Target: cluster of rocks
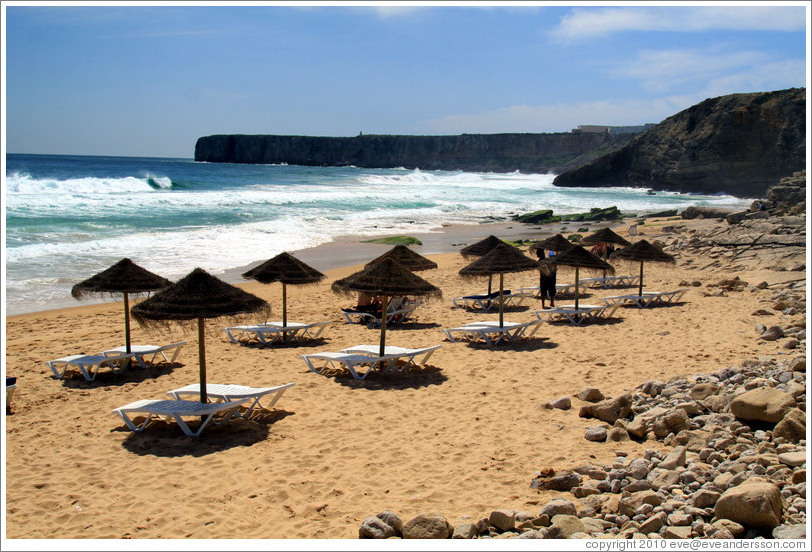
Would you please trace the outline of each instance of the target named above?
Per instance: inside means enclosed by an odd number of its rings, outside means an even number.
[[[674,378],[667,382],[649,380],[619,397],[605,399],[597,388],[586,388],[575,396],[588,403],[581,407],[578,415],[603,422],[587,430],[584,438],[598,441],[655,440],[672,449],[668,452],[649,447],[642,457],[634,458],[619,450],[612,464],[600,465],[589,463],[567,470],[546,469],[537,473],[530,486],[541,491],[557,491],[567,498],[551,499],[537,512],[497,509],[481,520],[452,525],[439,513],[423,513],[405,523],[395,512],[383,512],[365,519],[358,533],[361,538],[709,538],[805,538],[806,508],[806,358],[753,360],[713,374]],[[570,408],[571,401],[551,400],[550,407]]]

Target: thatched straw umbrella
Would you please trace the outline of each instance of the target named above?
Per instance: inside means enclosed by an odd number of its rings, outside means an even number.
[[[334,282],[331,287],[334,292],[341,294],[352,294],[363,292],[371,295],[383,297],[381,330],[380,339],[380,355],[384,356],[387,319],[386,315],[390,297],[411,295],[432,298],[439,298],[443,295],[440,289],[414,274],[391,258],[387,258],[375,263],[369,264],[362,270]]]
[[[653,262],[671,264],[675,264],[676,260],[672,255],[665,253],[662,249],[642,239],[640,241],[616,251],[610,256],[611,260],[617,260],[640,261],[640,276],[638,296],[642,296],[643,284],[643,270],[644,262]]]
[[[503,327],[503,308],[504,274],[538,270],[538,262],[528,257],[515,247],[503,242],[495,247],[491,251],[460,270],[459,274],[464,277],[477,277],[486,275],[491,277],[495,274],[499,274],[499,316],[500,328]]]
[[[222,317],[233,317],[246,314],[258,313],[269,310],[269,304],[260,298],[222,281],[199,268],[197,268],[173,285],[157,293],[134,307],[131,311],[138,322],[145,325],[155,325],[171,321],[186,322],[197,321],[199,342],[200,400],[207,403],[206,384],[205,333],[205,320]]]
[[[283,310],[283,327],[287,327],[287,310],[286,285],[302,285],[315,284],[324,279],[325,275],[286,252],[284,252],[242,274],[242,278],[253,279],[264,284],[269,284],[278,281],[282,283]],[[283,331],[283,342],[287,337],[287,331]]]
[[[438,267],[437,263],[425,257],[403,245],[397,245],[388,251],[365,265],[365,267],[369,267],[370,265],[381,261],[387,258],[391,258],[412,272],[417,272],[425,270],[435,269]]]
[[[78,300],[87,295],[116,295],[123,294],[125,327],[125,344],[127,353],[131,352],[129,295],[143,294],[162,289],[172,285],[172,282],[139,266],[128,258],[124,258],[105,270],[73,286],[71,290],[71,295]]]
[[[582,268],[596,270],[604,270],[614,273],[614,268],[604,261],[581,246],[576,245],[566,251],[558,254],[553,257],[539,262],[550,263],[557,265],[570,266],[575,268],[575,309],[578,310],[579,292],[579,270]]]
[[[622,246],[627,246],[631,244],[619,235],[609,228],[605,227],[596,231],[593,233],[585,237],[581,241],[581,245],[595,245],[601,243],[610,243]]]
[[[561,234],[556,234],[556,235],[534,243],[530,245],[529,250],[530,253],[536,253],[539,249],[560,252],[566,251],[575,245],[567,239]]]
[[[630,245],[630,243],[619,235],[609,228],[605,227],[587,236],[581,240],[581,244],[584,245],[613,244],[625,247],[626,246]],[[607,247],[604,246],[602,258],[607,261],[608,255]],[[606,274],[604,271],[604,278]]]
[[[491,235],[483,239],[460,250],[460,254],[467,259],[473,257],[481,257],[487,254],[495,247],[505,242],[493,235]],[[488,294],[490,294],[492,289],[492,275],[488,281]]]

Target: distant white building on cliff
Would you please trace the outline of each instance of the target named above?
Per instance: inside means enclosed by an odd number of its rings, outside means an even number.
[[[579,125],[576,129],[572,129],[571,133],[588,133],[611,134],[618,134],[639,133],[649,129],[657,125],[649,123],[649,124],[633,126],[616,126],[594,125]]]

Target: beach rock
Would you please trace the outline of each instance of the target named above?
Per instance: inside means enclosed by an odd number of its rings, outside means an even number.
[[[712,529],[711,534],[716,538],[723,538],[721,537],[716,537],[716,531],[724,530],[729,532],[732,538],[739,538],[743,536],[745,532],[745,527],[734,521],[727,519],[718,519],[710,524]]]
[[[587,402],[596,403],[601,401],[605,398],[602,392],[598,388],[594,387],[586,387],[577,393],[576,397],[581,400]]]
[[[785,465],[792,467],[798,467],[804,465],[806,462],[806,451],[797,451],[795,452],[790,452],[779,454],[778,457],[779,462]]]
[[[630,393],[626,393],[614,399],[605,400],[599,403],[586,405],[580,409],[579,416],[586,418],[593,417],[605,422],[612,424],[620,418],[625,418],[630,413],[632,405],[632,397]]]
[[[686,539],[691,538],[691,527],[687,526],[667,526],[662,532],[662,536],[667,539]]]
[[[784,333],[783,329],[779,326],[774,325],[766,329],[758,338],[767,341],[774,341],[784,337]]]
[[[655,507],[662,504],[662,500],[655,491],[648,490],[631,493],[620,500],[617,509],[618,514],[627,516],[630,518],[634,516],[636,511],[644,504],[648,504]]]
[[[550,409],[554,408],[564,410],[569,410],[571,407],[571,400],[569,396],[564,396],[557,399],[550,400],[547,404],[546,407]]]
[[[477,536],[478,532],[477,527],[475,524],[468,522],[464,522],[459,524],[455,527],[451,539],[472,539]]]
[[[546,516],[551,519],[557,515],[570,515],[574,516],[577,515],[577,508],[575,504],[569,500],[557,499],[553,499],[543,506],[540,512],[540,516]]]
[[[514,510],[501,509],[492,511],[489,517],[489,523],[501,531],[512,531],[516,526],[516,519]]]
[[[719,390],[719,385],[715,383],[697,383],[691,390],[689,394],[693,399],[698,400],[704,400],[710,396],[716,394]]]
[[[377,514],[377,516],[392,528],[397,536],[401,536],[403,528],[403,523],[402,519],[400,515],[392,511],[383,511]]]
[[[587,429],[585,433],[585,439],[590,441],[597,442],[605,442],[607,439],[607,429],[602,426],[595,426]]]
[[[403,539],[447,539],[452,535],[454,529],[444,516],[436,513],[422,513],[403,525]]]
[[[547,538],[560,539],[566,539],[571,538],[574,534],[585,532],[586,528],[579,518],[574,515],[562,514],[557,514],[551,518],[551,524],[546,533]]]
[[[538,476],[531,484],[531,488],[535,488],[541,490],[549,490],[566,492],[580,485],[583,479],[581,475],[572,471],[563,471],[551,476]]]
[[[607,430],[606,436],[606,440],[610,442],[621,442],[630,440],[629,434],[624,428],[614,427]]]
[[[700,489],[692,495],[691,500],[692,505],[697,508],[706,508],[714,506],[720,497],[721,493],[708,489]]]
[[[775,484],[765,479],[756,477],[748,480],[739,485],[724,492],[715,505],[714,513],[717,518],[735,521],[745,527],[762,528],[771,529],[781,524],[783,509],[783,503],[780,491]]]
[[[797,443],[802,439],[806,439],[806,416],[804,412],[797,408],[791,408],[775,426],[772,436],[773,440],[778,439],[783,439],[792,443]]]
[[[770,422],[775,423],[781,421],[785,414],[796,405],[795,399],[790,395],[773,388],[757,388],[742,394],[733,399],[730,405],[731,412],[738,418],[745,420]]]
[[[781,525],[773,529],[772,533],[773,539],[796,539],[801,540],[806,538],[806,528],[805,524],[797,524],[793,525]]]
[[[393,528],[377,516],[372,516],[366,518],[362,523],[359,529],[359,538],[364,539],[385,539],[396,536],[396,534]]]
[[[687,451],[686,447],[682,446],[675,447],[658,466],[659,469],[668,470],[673,470],[679,467],[685,467]]]

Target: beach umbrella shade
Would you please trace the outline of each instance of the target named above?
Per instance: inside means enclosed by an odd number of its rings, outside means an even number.
[[[584,245],[613,244],[626,247],[631,244],[619,235],[609,228],[605,227],[587,236],[581,240],[581,244]],[[603,253],[603,259],[607,260],[607,248],[604,246]]]
[[[270,305],[260,298],[227,283],[211,275],[202,269],[196,268],[189,274],[171,286],[159,292],[132,308],[131,313],[140,324],[147,325],[159,325],[173,322],[184,323],[197,323],[199,342],[199,362],[200,396],[201,402],[207,402],[206,385],[205,332],[205,320],[211,319],[269,312]]]
[[[530,245],[529,250],[530,253],[534,253],[540,249],[559,252],[566,251],[575,245],[567,239],[561,234],[557,234],[555,235]]]
[[[315,284],[327,277],[317,270],[286,252],[283,252],[242,274],[242,278],[253,279],[264,284],[282,282],[283,327],[287,327],[287,308],[286,289],[287,285],[304,285]],[[283,342],[287,337],[287,332],[283,330]]]
[[[672,264],[676,263],[675,258],[658,247],[642,239],[633,244],[618,250],[613,253],[610,258],[612,260],[626,260],[640,263],[640,272],[638,296],[642,296],[644,262],[650,262]]]
[[[413,272],[417,272],[425,270],[435,269],[438,267],[437,263],[425,257],[403,245],[397,245],[388,251],[365,265],[367,267],[388,258],[393,259],[404,267]]]
[[[540,262],[573,267],[575,268],[575,309],[578,310],[579,300],[579,272],[581,268],[593,270],[602,270],[614,273],[614,268],[606,262],[579,245],[575,245],[568,250]]]
[[[369,264],[362,270],[332,283],[331,289],[336,293],[345,294],[366,293],[370,295],[383,297],[381,329],[380,338],[380,355],[384,356],[387,320],[386,314],[390,297],[405,296],[417,296],[429,298],[439,298],[443,296],[441,290],[404,267],[391,258],[386,258],[378,262]]]
[[[493,235],[491,235],[462,249],[461,248],[460,253],[464,258],[477,257],[481,257],[490,252],[495,247],[505,242]],[[492,275],[488,282],[488,294],[490,294],[492,289]]]
[[[596,231],[593,233],[585,237],[581,241],[581,245],[595,245],[601,243],[610,243],[626,247],[631,244],[619,235],[609,228],[605,227]]]
[[[475,277],[499,275],[499,315],[500,327],[503,327],[503,308],[504,274],[538,270],[539,266],[537,261],[526,256],[517,248],[503,242],[486,254],[459,271],[460,276],[471,278]]]
[[[124,258],[105,270],[73,286],[71,290],[71,295],[78,300],[87,295],[123,295],[124,305],[125,335],[125,345],[127,354],[131,352],[129,296],[143,294],[162,289],[172,285],[172,282],[141,267],[128,258]]]

